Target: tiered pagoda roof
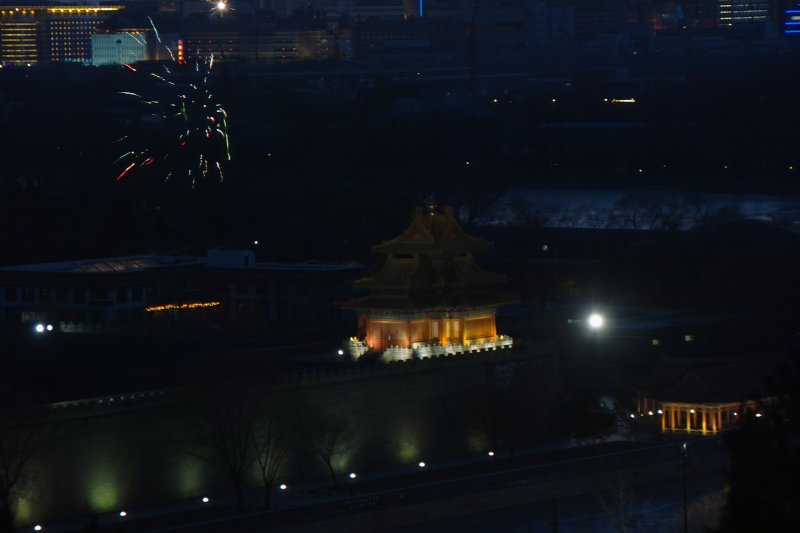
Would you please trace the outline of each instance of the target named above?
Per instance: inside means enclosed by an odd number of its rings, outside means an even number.
[[[357,281],[355,286],[370,291],[369,295],[347,302],[346,307],[362,310],[404,310],[408,311],[449,310],[497,306],[515,302],[516,297],[492,290],[491,286],[504,282],[506,277],[482,269],[473,258],[473,253],[491,249],[492,243],[466,234],[457,221],[451,208],[447,207],[440,212],[433,204],[424,209],[418,207],[413,213],[411,223],[400,236],[373,247],[374,252],[383,254],[385,258],[381,266],[373,276]]]

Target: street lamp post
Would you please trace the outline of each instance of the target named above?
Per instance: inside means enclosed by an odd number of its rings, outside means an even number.
[[[687,442],[684,442],[681,447],[683,478],[683,507],[684,529],[684,533],[688,533],[689,530],[688,525],[688,505],[687,482],[688,453]]]
[[[552,520],[551,524],[553,533],[558,533],[558,500],[554,495],[552,505]]]
[[[603,328],[605,324],[605,318],[602,314],[596,313],[592,313],[587,320],[589,327],[594,330],[598,330]]]

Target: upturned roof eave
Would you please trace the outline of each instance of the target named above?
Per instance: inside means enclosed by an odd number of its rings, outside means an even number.
[[[395,253],[439,253],[476,252],[494,249],[494,244],[490,241],[486,241],[481,239],[470,237],[462,239],[447,241],[420,241],[405,239],[402,236],[371,247],[373,252],[382,254]]]

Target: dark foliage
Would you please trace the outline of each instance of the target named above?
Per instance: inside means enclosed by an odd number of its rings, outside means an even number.
[[[782,366],[768,383],[767,396],[756,411],[743,418],[738,427],[727,435],[726,442],[730,455],[730,468],[728,476],[729,494],[718,532],[795,531],[800,519],[800,441],[800,357],[794,355],[790,362]],[[763,415],[756,417],[756,412]]]
[[[601,403],[595,394],[588,393],[580,393],[569,399],[563,413],[563,431],[580,445],[600,440],[612,434],[616,424],[616,416],[612,410]]]

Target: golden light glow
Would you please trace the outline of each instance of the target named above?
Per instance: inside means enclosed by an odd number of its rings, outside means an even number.
[[[81,7],[72,7],[68,6],[66,7],[50,7],[46,8],[49,13],[67,13],[71,14],[78,13],[87,13],[110,12],[118,11],[125,8],[121,6],[103,6]],[[42,9],[35,7],[31,9]]]
[[[634,98],[628,98],[626,99],[613,99],[612,98],[611,103],[624,103],[629,104],[636,103],[636,99]]]
[[[0,11],[0,14],[6,15],[7,14],[12,15],[16,12],[26,15],[29,14],[33,15],[37,12],[45,12],[49,14],[90,14],[114,12],[124,9],[124,6],[67,6],[59,7],[37,6],[27,6],[22,9],[15,7],[8,6],[6,10]]]
[[[151,306],[146,308],[146,312],[154,312],[168,310],[178,310],[203,308],[220,306],[220,301],[212,301],[210,302],[201,302],[178,304],[168,304],[156,306]]]

